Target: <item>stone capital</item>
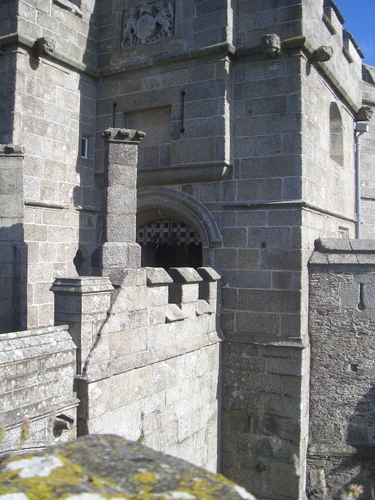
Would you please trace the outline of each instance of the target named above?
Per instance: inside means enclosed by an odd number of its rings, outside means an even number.
[[[0,156],[19,156],[23,157],[25,152],[23,147],[19,145],[11,144],[0,144]]]
[[[102,132],[102,136],[106,142],[121,142],[131,144],[139,144],[142,139],[146,135],[144,132],[131,129],[121,128],[109,128]]]

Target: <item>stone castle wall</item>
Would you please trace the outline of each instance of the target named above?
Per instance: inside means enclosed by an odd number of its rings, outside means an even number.
[[[330,498],[335,498],[352,484],[360,484],[364,490],[363,498],[371,498],[373,494],[373,467],[374,389],[373,384],[375,343],[373,338],[374,320],[374,270],[374,243],[369,240],[318,240],[310,264],[310,331],[311,353],[310,404],[310,420],[308,466],[309,476],[308,491],[318,490],[326,484]]]
[[[78,367],[78,392],[81,402],[79,412],[78,433],[115,433],[127,438],[140,441],[155,449],[173,454],[205,467],[213,471],[217,470],[217,459],[219,382],[219,339],[216,330],[216,287],[217,273],[204,267],[197,271],[188,268],[172,269],[168,272],[157,268],[146,268],[128,273],[119,289],[111,292],[112,287],[107,278],[79,278],[75,280],[56,280],[53,288],[56,300],[56,322],[69,324],[76,342],[80,347],[78,357],[82,362],[82,367]],[[82,325],[76,318],[82,310]],[[110,308],[107,300],[112,292]]]
[[[1,335],[1,371],[2,375],[0,424],[5,433],[2,451],[42,446],[79,435],[102,433],[117,434],[183,458],[214,472],[218,469],[218,409],[220,389],[220,342],[216,328],[217,274],[211,269],[171,269],[168,273],[162,269],[147,268],[129,272],[120,288],[114,289],[107,277],[57,278],[52,288],[55,295],[56,324],[60,326]]]
[[[27,300],[28,304],[27,317],[24,312],[22,319],[25,328],[53,324],[53,294],[48,290],[55,277],[77,274],[73,261],[80,246],[84,244],[84,253],[90,255],[98,245],[98,222],[100,210],[100,195],[95,186],[93,171],[94,105],[96,94],[94,78],[96,61],[95,48],[96,29],[92,18],[95,2],[85,2],[81,9],[68,0],[55,1],[43,0],[38,2],[30,1],[6,2],[0,7],[8,12],[9,18],[3,17],[1,45],[2,49],[1,65],[10,76],[15,75],[11,89],[2,86],[6,95],[1,101],[5,106],[1,134],[5,143],[21,144],[25,151],[22,169],[22,192],[24,207],[22,226],[24,242],[27,246],[27,265],[23,261],[22,272],[28,279]],[[90,141],[86,159],[81,157],[80,143],[83,136]]]
[[[1,395],[0,422],[2,436],[0,446],[0,452],[18,451],[22,449],[39,448],[55,442],[68,440],[76,437],[77,410],[78,402],[73,388],[76,365],[75,346],[65,326],[34,329],[2,334],[0,338],[0,391]]]
[[[140,249],[135,242],[136,227],[163,217],[190,225],[202,239],[202,264],[218,270],[223,277],[219,298],[219,322],[223,332],[222,471],[264,498],[283,494],[285,499],[303,497],[308,427],[309,342],[308,337],[308,264],[317,237],[352,237],[354,232],[353,125],[361,104],[360,50],[343,29],[343,20],[333,2],[316,0],[269,2],[238,0],[233,8],[223,1],[173,0],[163,2],[119,1],[19,0],[16,15],[7,8],[0,71],[17,72],[13,115],[0,125],[5,143],[14,142],[26,147],[22,161],[23,213],[8,216],[18,218],[29,256],[23,260],[23,283],[17,293],[27,298],[27,316],[22,317],[25,327],[53,323],[53,297],[50,287],[54,279],[80,275],[104,274],[123,293],[123,269],[139,269]],[[109,307],[102,309],[96,320],[70,330],[77,343],[79,376]],[[133,436],[141,436],[142,405],[134,402],[137,416],[131,431]],[[130,128],[147,133],[128,137],[129,148],[125,154],[119,144]],[[80,158],[80,136],[89,139],[88,158]],[[108,421],[104,411],[81,424],[100,426],[100,420]],[[103,245],[103,261],[95,266],[91,256]],[[84,385],[90,402],[90,390],[101,384],[95,378]],[[366,209],[366,234],[370,234],[371,199]],[[141,368],[152,386],[154,374],[150,366]],[[115,374],[121,386],[128,386],[128,374]],[[371,162],[367,159],[366,180],[371,184]],[[84,326],[89,331],[81,346],[79,333]],[[5,318],[10,295],[0,303]],[[19,29],[16,38],[7,38],[10,30]],[[25,293],[25,276],[29,284]]]

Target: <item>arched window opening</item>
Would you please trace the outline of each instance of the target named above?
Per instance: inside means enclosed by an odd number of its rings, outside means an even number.
[[[330,158],[342,166],[344,162],[343,147],[343,130],[342,119],[338,105],[333,101],[330,106]]]
[[[142,256],[141,265],[144,267],[162,267],[165,269],[172,267],[191,267],[196,268],[202,266],[202,244],[200,235],[194,228],[180,221],[169,219],[160,219],[148,223],[137,229],[137,242],[142,248]]]

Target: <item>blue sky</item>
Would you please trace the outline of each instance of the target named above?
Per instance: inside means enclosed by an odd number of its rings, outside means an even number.
[[[344,27],[351,32],[365,56],[364,62],[373,66],[375,66],[375,0],[334,0],[334,1],[345,19]]]

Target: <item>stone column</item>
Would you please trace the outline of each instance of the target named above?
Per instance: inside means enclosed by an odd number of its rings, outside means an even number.
[[[0,145],[0,252],[2,265],[0,269],[0,333],[27,329],[27,297],[26,293],[27,275],[27,250],[24,241],[24,207],[23,184],[23,163],[24,153],[23,148],[12,144]]]
[[[110,277],[112,283],[120,284],[124,269],[135,269],[140,267],[141,261],[141,248],[136,242],[136,218],[137,196],[136,187],[137,177],[138,146],[145,133],[127,129],[109,128],[102,134],[106,142],[106,205],[105,228],[105,241],[103,249],[102,275]]]
[[[55,280],[50,290],[54,292],[55,308],[55,325],[60,325],[67,324],[69,327],[69,332],[77,348],[77,374],[81,374],[85,363],[92,348],[103,325],[107,319],[107,312],[109,311],[111,302],[111,294],[113,287],[107,277],[80,277],[76,278],[59,278]]]

